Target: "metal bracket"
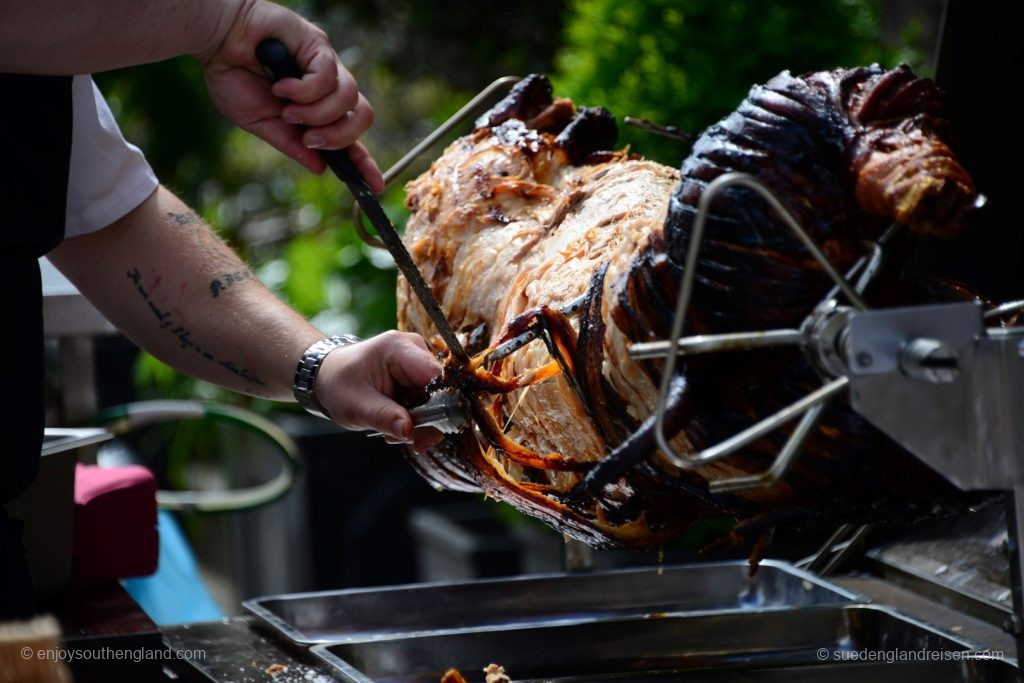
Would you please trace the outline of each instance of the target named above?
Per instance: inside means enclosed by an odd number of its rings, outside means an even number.
[[[980,304],[969,302],[852,314],[846,348],[851,370],[851,400],[854,410],[963,490],[998,489],[1024,486],[1024,422],[1017,413],[1024,402],[1024,331],[1019,328],[985,329]]]

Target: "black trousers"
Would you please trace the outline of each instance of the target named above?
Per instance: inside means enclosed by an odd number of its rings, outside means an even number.
[[[35,258],[12,258],[0,259],[0,285],[9,293],[7,307],[17,325],[6,334],[0,333],[0,360],[6,367],[4,371],[5,380],[0,388],[0,423],[2,427],[0,439],[0,621],[32,617],[34,589],[27,561],[21,543],[23,522],[10,517],[2,506],[16,497],[30,485],[37,475],[44,423],[44,406],[42,401],[43,367],[42,319],[39,269]]]

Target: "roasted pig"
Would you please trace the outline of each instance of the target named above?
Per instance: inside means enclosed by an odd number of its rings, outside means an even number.
[[[473,427],[410,459],[423,476],[439,487],[484,491],[593,545],[657,546],[709,515],[733,515],[753,537],[778,521],[828,515],[844,521],[922,515],[964,499],[959,492],[861,419],[844,402],[835,402],[785,478],[771,487],[712,496],[708,481],[764,471],[787,436],[784,432],[762,439],[730,458],[687,472],[674,467],[656,448],[651,427],[662,363],[632,360],[628,346],[667,337],[698,199],[709,181],[728,171],[749,172],[771,188],[842,271],[864,253],[863,241],[877,238],[893,221],[905,226],[902,235],[957,233],[976,204],[977,191],[948,146],[950,134],[936,86],[903,67],[888,71],[876,66],[793,75],[786,72],[753,89],[737,110],[699,136],[680,172],[623,150],[612,151],[617,130],[610,113],[554,98],[544,76],[531,76],[477,122],[476,130],[451,144],[427,172],[408,184],[405,242],[449,319],[475,357],[468,366],[449,358],[438,384],[457,388],[470,398]],[[686,330],[693,334],[797,326],[831,286],[826,275],[760,198],[746,189],[730,189],[712,206]],[[679,360],[668,417],[676,450],[691,452],[716,443],[804,394],[821,381],[797,350],[716,354]],[[967,290],[935,281],[906,278],[899,262],[888,264],[866,294],[879,306],[964,298]],[[421,333],[445,353],[423,308],[399,278],[399,327]],[[595,464],[610,458],[622,465],[613,481],[586,481]],[[538,339],[509,354],[495,351],[526,330]]]

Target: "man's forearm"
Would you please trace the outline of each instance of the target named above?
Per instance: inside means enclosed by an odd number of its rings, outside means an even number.
[[[324,335],[266,289],[226,245],[186,206],[163,187],[125,217],[100,231],[67,240],[48,256],[109,319],[140,346],[182,371],[235,390],[278,400],[292,400],[291,385],[300,355]],[[432,430],[414,430],[408,411],[391,398],[399,385],[421,389],[441,370],[420,336],[410,333],[388,332],[360,343],[340,348],[325,358],[316,380],[316,397],[334,421],[351,429],[375,429],[423,450],[441,436]]]
[[[183,54],[201,56],[215,50],[238,15],[251,3],[247,0],[161,0],[154,2],[139,0],[54,0],[40,5],[39,1],[11,0],[4,3],[3,20],[0,24],[0,71],[5,72],[65,75],[97,72],[120,67],[151,62]]]
[[[279,400],[290,400],[292,377],[301,352],[324,335],[265,288],[234,253],[183,203],[162,187],[122,220],[99,232],[67,240],[49,257],[115,325],[142,347],[168,363],[192,375],[238,391]]]

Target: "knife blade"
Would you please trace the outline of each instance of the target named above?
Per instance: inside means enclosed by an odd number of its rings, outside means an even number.
[[[318,150],[329,168],[349,189],[392,256],[399,270],[407,280],[414,293],[428,314],[451,353],[464,364],[470,359],[437,301],[377,198],[359,171],[351,161],[346,150]],[[274,81],[284,78],[301,78],[303,74],[285,46],[277,39],[266,39],[257,46],[256,56]]]

